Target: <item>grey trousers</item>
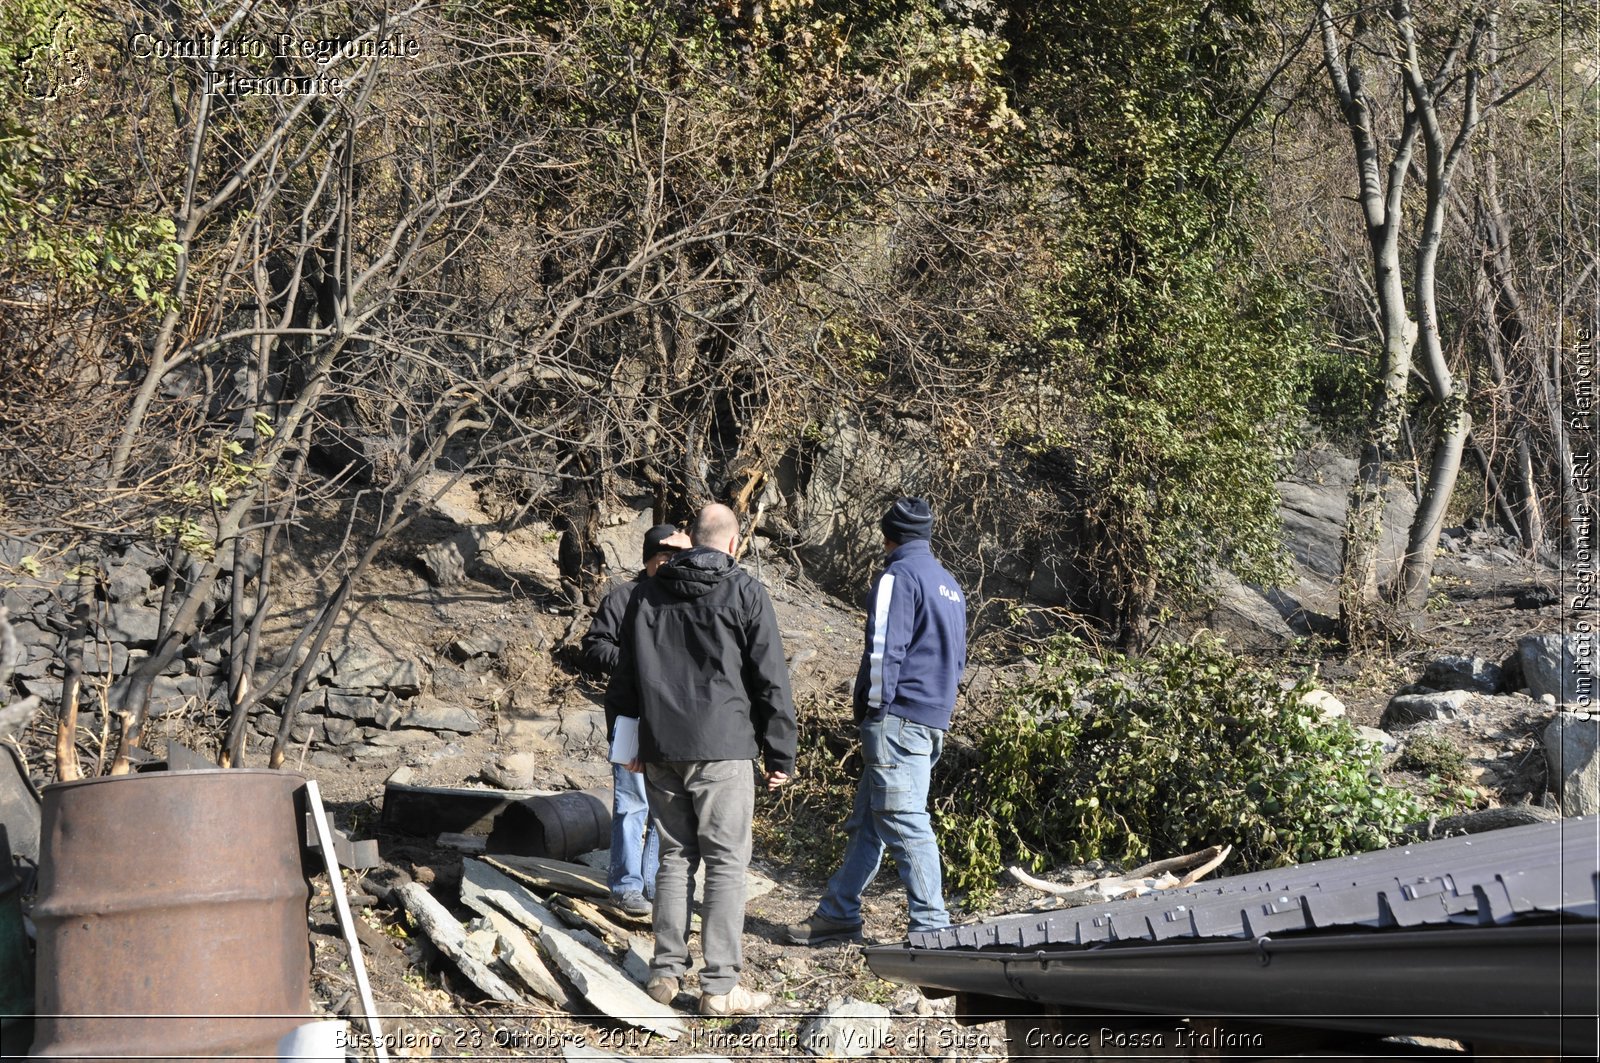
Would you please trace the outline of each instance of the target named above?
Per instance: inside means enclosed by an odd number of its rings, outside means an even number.
[[[646,766],[647,794],[660,841],[660,863],[656,883],[653,924],[655,947],[651,975],[682,978],[689,964],[687,941],[692,899],[691,880],[702,859],[706,868],[702,922],[702,950],[705,963],[700,979],[703,994],[723,995],[738,984],[742,963],[742,936],[745,912],[746,870],[751,852],[755,787],[751,761],[657,762]]]

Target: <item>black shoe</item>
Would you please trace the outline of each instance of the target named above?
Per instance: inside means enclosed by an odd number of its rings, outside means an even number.
[[[650,917],[653,910],[651,903],[642,892],[635,890],[612,895],[611,903],[621,911],[631,916],[640,917]]]

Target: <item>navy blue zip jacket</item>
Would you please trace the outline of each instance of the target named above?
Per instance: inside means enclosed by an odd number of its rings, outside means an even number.
[[[913,540],[900,545],[888,556],[885,570],[876,578],[869,598],[864,651],[854,690],[855,717],[859,721],[889,713],[941,730],[949,729],[959,681],[966,663],[966,601],[953,576],[933,557],[927,540]]]

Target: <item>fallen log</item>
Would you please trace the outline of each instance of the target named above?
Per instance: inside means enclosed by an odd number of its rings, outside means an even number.
[[[550,898],[549,908],[570,927],[591,932],[615,953],[625,949],[629,933],[606,917],[598,908],[581,899],[558,895]]]
[[[396,895],[424,933],[479,989],[498,1002],[515,1005],[522,1003],[521,995],[498,975],[471,956],[467,948],[466,931],[454,917],[419,884],[412,882],[398,888]]]
[[[1412,840],[1424,840],[1470,834],[1553,821],[1561,818],[1560,812],[1529,804],[1483,809],[1447,817],[1431,817],[1428,821],[1408,825],[1405,830],[1406,837]]]

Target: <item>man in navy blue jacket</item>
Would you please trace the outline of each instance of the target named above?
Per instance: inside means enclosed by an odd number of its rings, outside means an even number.
[[[943,902],[940,858],[927,806],[931,768],[938,761],[954,708],[957,686],[965,665],[966,601],[954,578],[931,554],[932,511],[923,498],[899,498],[881,521],[888,561],[872,587],[863,655],[854,689],[855,716],[860,726],[864,767],[846,829],[849,840],[844,858],[810,919],[786,929],[787,940],[799,945],[858,939],[862,931],[861,897],[877,873],[885,849],[892,855],[907,890],[911,931],[925,931],[951,923]]]

